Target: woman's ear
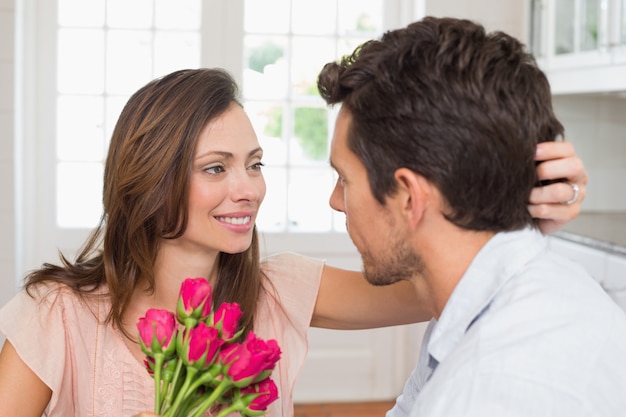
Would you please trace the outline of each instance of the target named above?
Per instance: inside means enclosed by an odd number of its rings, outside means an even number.
[[[397,183],[397,192],[394,197],[396,207],[401,213],[410,228],[415,228],[423,218],[432,193],[432,184],[421,175],[407,168],[400,168],[395,171],[394,177]]]

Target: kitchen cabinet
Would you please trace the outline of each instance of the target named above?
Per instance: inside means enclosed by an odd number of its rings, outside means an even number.
[[[626,91],[626,0],[531,0],[529,45],[540,66],[547,74],[554,94],[590,93]]]
[[[551,249],[582,265],[600,284],[608,294],[622,309],[626,311],[626,256],[621,255],[590,247],[586,245],[562,239],[554,236],[549,236],[549,245]]]

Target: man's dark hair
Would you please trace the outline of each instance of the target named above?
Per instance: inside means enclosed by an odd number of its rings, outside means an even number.
[[[373,195],[381,204],[396,191],[394,172],[402,166],[420,174],[437,186],[447,203],[445,218],[465,229],[500,231],[520,229],[534,223],[526,207],[531,191],[537,180],[534,158],[537,142],[552,141],[563,133],[563,127],[553,113],[549,83],[545,75],[538,69],[535,60],[518,40],[502,32],[487,33],[481,25],[467,20],[427,17],[404,28],[387,32],[380,39],[367,42],[340,61],[326,64],[318,78],[318,90],[328,104],[342,103],[352,116],[347,144],[365,166]]]

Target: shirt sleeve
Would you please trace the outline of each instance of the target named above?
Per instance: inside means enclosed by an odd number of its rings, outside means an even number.
[[[274,293],[277,304],[284,313],[286,319],[290,321],[295,329],[300,333],[308,331],[319,289],[324,262],[320,260],[293,253],[281,253],[267,258],[264,262],[264,271],[269,279],[269,293]]]

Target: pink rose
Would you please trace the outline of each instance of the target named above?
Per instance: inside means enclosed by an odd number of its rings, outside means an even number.
[[[209,282],[204,278],[187,278],[181,285],[177,309],[178,318],[182,323],[187,318],[192,318],[196,320],[204,320],[210,315],[212,307],[212,288]]]
[[[207,325],[203,322],[199,322],[196,327],[189,329],[184,336],[181,354],[183,361],[186,365],[193,366],[198,369],[205,369],[213,363],[218,353],[224,342],[219,336],[219,331],[215,328]]]
[[[174,352],[175,348],[175,335],[177,328],[177,324],[173,313],[166,310],[152,308],[147,311],[145,316],[139,319],[137,326],[139,333],[139,340],[143,351],[149,356],[156,353],[163,353],[170,354]]]
[[[265,341],[259,338],[251,331],[244,342],[240,344],[233,344],[228,346],[219,353],[219,357],[226,370],[226,374],[237,386],[241,387],[266,378],[271,373],[280,357],[281,352],[276,341],[274,340]]]
[[[222,303],[216,311],[214,315],[214,324],[221,332],[221,337],[226,340],[229,340],[236,336],[239,329],[239,320],[242,315],[241,309],[237,303]]]
[[[268,406],[278,398],[278,389],[275,383],[269,378],[267,378],[257,383],[243,388],[242,387],[241,392],[242,397],[245,398],[249,395],[250,397],[254,396],[247,408],[253,412],[258,411],[266,412]]]

